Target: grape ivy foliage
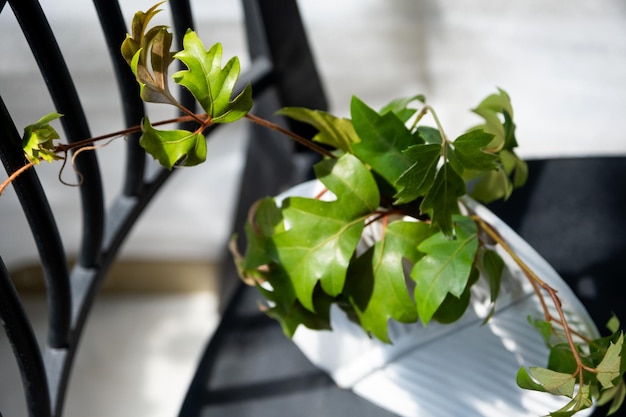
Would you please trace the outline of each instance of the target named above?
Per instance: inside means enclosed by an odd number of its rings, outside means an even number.
[[[218,43],[207,50],[195,32],[188,30],[183,39],[183,50],[176,53],[171,52],[172,35],[167,26],[159,25],[152,27],[148,26],[151,20],[159,11],[160,2],[145,12],[138,11],[133,18],[131,34],[128,34],[122,45],[121,50],[123,56],[130,66],[140,87],[141,98],[147,102],[172,104],[201,124],[195,131],[181,130],[156,130],[147,117],[143,119],[142,128],[141,146],[164,166],[171,170],[174,166],[193,166],[205,161],[207,149],[203,130],[215,123],[230,123],[244,117],[252,107],[252,90],[249,84],[236,97],[232,98],[240,70],[238,57],[233,57],[222,67],[222,46]],[[170,92],[168,70],[175,58],[179,60],[188,68],[172,74],[173,80],[190,91],[205,112],[203,116],[196,115],[190,110],[181,105]]]
[[[311,125],[319,131],[313,140],[334,149],[333,154],[314,166],[315,174],[326,189],[326,198],[289,197],[280,202],[268,197],[254,204],[246,230],[247,245],[244,256],[232,249],[241,278],[258,289],[267,299],[266,313],[278,320],[289,337],[301,325],[314,329],[330,329],[330,305],[337,305],[368,334],[389,343],[388,321],[453,323],[463,315],[470,303],[472,285],[485,278],[491,287],[491,302],[495,306],[504,265],[491,240],[485,224],[467,212],[461,198],[468,194],[483,202],[508,198],[516,187],[523,185],[527,176],[527,165],[514,153],[517,146],[511,101],[505,90],[489,95],[473,111],[484,120],[452,141],[446,136],[435,113],[422,95],[395,100],[377,111],[356,97],[352,99],[349,118],[338,117],[323,111],[300,108],[283,108],[280,114]],[[198,126],[195,130],[157,130],[147,117],[142,122],[140,145],[166,168],[201,164],[206,158],[205,129],[215,123],[232,123],[248,115],[253,103],[250,85],[235,95],[240,69],[236,56],[222,66],[222,49],[219,43],[207,50],[194,32],[188,30],[183,39],[183,51],[171,52],[172,35],[166,26],[149,26],[151,19],[159,12],[158,5],[134,15],[131,32],[121,45],[121,52],[136,78],[143,101],[173,105]],[[621,406],[626,395],[624,341],[617,318],[608,324],[611,335],[591,341],[545,311],[545,320],[531,320],[550,349],[547,367],[520,368],[517,377],[518,386],[569,398],[569,402],[550,416],[566,417],[590,406],[594,397],[599,404],[610,404],[611,414]],[[53,143],[59,136],[50,123],[62,115],[53,112],[25,129],[22,147],[31,164],[62,159],[56,154],[64,150]],[[170,91],[168,69],[176,59],[188,68],[172,74],[173,82],[191,92],[204,112],[199,114],[181,105]],[[421,124],[426,113],[432,113],[437,128]],[[374,235],[370,246],[362,244]]]
[[[460,210],[459,199],[468,193],[466,183],[489,184],[476,187],[483,201],[509,197],[512,188],[523,184],[526,164],[513,153],[516,146],[509,96],[501,90],[481,102],[474,112],[485,117],[485,125],[471,129],[453,141],[447,139],[442,130],[418,124],[428,108],[422,95],[393,101],[378,112],[356,97],[352,98],[350,118],[339,118],[322,111],[299,108],[284,108],[279,113],[314,126],[319,131],[314,140],[337,149],[337,158],[324,160],[315,166],[316,176],[334,197],[330,202],[314,198],[290,197],[278,206],[270,199],[264,200],[256,209],[247,230],[248,248],[239,263],[242,276],[263,285],[262,290],[272,303],[269,313],[281,322],[286,333],[291,336],[300,324],[329,328],[329,305],[336,302],[369,333],[389,343],[387,326],[390,318],[407,324],[419,320],[426,325],[432,320],[452,322],[461,317],[469,305],[470,291],[481,271],[492,280],[494,303],[499,283],[498,267],[484,267],[503,263],[498,255],[480,240],[477,224]],[[364,234],[376,224],[385,223],[380,239],[361,253],[356,249]],[[407,261],[412,266],[408,278],[404,272]],[[498,175],[498,182],[486,177]],[[320,309],[315,303],[324,300]],[[503,120],[498,127],[494,120]]]
[[[421,321],[426,326],[432,321],[451,323],[459,319],[469,306],[472,286],[483,276],[490,283],[492,304],[498,295],[504,263],[480,230],[480,224],[462,210],[462,196],[468,194],[483,202],[509,198],[513,189],[526,182],[527,166],[514,152],[517,146],[510,97],[501,89],[482,101],[473,111],[485,121],[453,140],[447,139],[442,129],[420,125],[421,116],[431,109],[421,96],[395,100],[377,112],[355,96],[352,100],[350,118],[339,118],[325,112],[301,108],[284,108],[279,113],[314,126],[319,132],[313,139],[336,149],[336,158],[323,160],[315,166],[315,174],[332,198],[289,197],[279,203],[273,198],[262,199],[253,209],[246,228],[247,244],[245,256],[235,255],[241,276],[248,282],[256,285],[268,300],[267,313],[279,321],[287,335],[292,336],[300,324],[315,329],[330,329],[330,305],[336,304],[369,334],[389,343],[388,320],[406,323]],[[535,322],[551,350],[547,367],[521,368],[516,379],[520,387],[571,398],[563,408],[549,414],[556,417],[569,416],[590,406],[594,397],[601,403],[612,402],[611,411],[618,409],[626,394],[623,378],[626,362],[622,359],[623,337],[618,325],[612,324],[613,336],[596,340],[581,339],[569,345],[563,328],[551,318]],[[358,248],[368,230],[378,225],[382,230],[374,243],[362,250]]]

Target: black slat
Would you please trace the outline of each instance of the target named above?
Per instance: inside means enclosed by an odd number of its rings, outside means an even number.
[[[69,142],[74,142],[92,137],[76,90],[70,74],[56,40],[40,5],[37,0],[16,0],[9,2],[28,42],[39,67],[58,112],[64,115],[61,121]],[[82,247],[78,257],[78,264],[88,267],[96,264],[103,234],[104,214],[104,200],[101,180],[96,156],[94,152],[84,152],[76,158],[76,166],[83,179],[80,189],[83,218],[83,232]]]

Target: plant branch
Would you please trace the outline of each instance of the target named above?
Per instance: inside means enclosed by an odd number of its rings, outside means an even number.
[[[584,365],[572,336],[573,331],[568,324],[563,310],[561,301],[557,294],[556,290],[538,277],[513,250],[497,231],[489,224],[477,215],[470,216],[479,226],[484,231],[499,245],[509,254],[524,273],[534,287],[540,287],[548,293],[551,298],[560,320],[555,320],[549,312],[541,294],[538,295],[542,301],[542,305],[546,316],[546,321],[554,321],[561,325],[571,351],[577,365],[577,370],[573,375],[578,376],[581,388],[584,382],[583,370],[596,371]]]
[[[28,163],[12,173],[7,179],[0,184],[0,196],[2,195],[7,186],[13,182],[18,176],[35,165],[35,162],[31,161],[28,162]]]
[[[319,154],[326,157],[335,159],[337,157],[330,152],[330,151],[303,137],[283,128],[277,124],[249,113],[246,114],[246,118],[259,125],[273,130],[281,133],[289,137],[298,143]]]

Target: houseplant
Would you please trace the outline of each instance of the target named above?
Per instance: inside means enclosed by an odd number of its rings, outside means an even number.
[[[327,113],[304,109],[283,109],[283,114],[318,127],[317,141],[328,147],[313,144],[288,132],[284,132],[327,158],[316,166],[316,172],[332,201],[291,198],[279,206],[270,198],[262,201],[253,209],[247,235],[249,242],[245,257],[236,258],[244,280],[259,287],[271,303],[268,313],[279,319],[288,335],[301,324],[314,328],[329,327],[329,305],[337,304],[368,333],[388,341],[387,324],[389,317],[402,322],[454,322],[464,314],[480,275],[487,280],[493,302],[498,297],[503,260],[493,249],[497,245],[516,261],[514,251],[491,224],[475,213],[465,198],[467,181],[472,181],[472,195],[483,200],[506,197],[525,180],[525,164],[516,157],[513,114],[507,94],[501,91],[482,102],[475,110],[486,122],[453,141],[448,139],[434,111],[420,95],[394,102],[378,112],[355,97],[350,119],[337,118]],[[232,98],[239,70],[236,58],[221,67],[221,48],[218,44],[207,51],[193,32],[188,32],[181,53],[170,53],[172,37],[164,26],[149,27],[150,20],[157,12],[156,6],[135,16],[132,32],[122,46],[122,52],[138,79],[143,100],[176,105],[186,116],[176,119],[196,122],[196,130],[160,130],[146,118],[141,127],[143,148],[168,168],[200,164],[207,155],[203,131],[215,123],[230,123],[245,118],[275,129],[281,129],[251,115],[252,93],[249,87]],[[517,377],[521,386],[573,398],[566,408],[552,415],[569,415],[590,405],[591,396],[616,400],[616,408],[623,397],[622,336],[616,324],[611,322],[612,337],[592,341],[569,326],[555,290],[517,260],[541,300],[554,303],[555,315],[546,306],[543,319],[535,323],[550,344],[555,358],[546,369],[521,370]],[[58,136],[49,123],[61,115],[50,114],[25,130],[24,149],[32,165],[42,160],[68,159],[67,151],[83,152],[93,146],[94,138],[73,145],[55,144]],[[192,92],[205,112],[199,115],[180,105],[169,91],[168,68],[176,58],[189,68],[174,74],[174,80]],[[359,254],[355,250],[363,236],[377,226],[382,232]],[[427,113],[434,118],[436,129],[421,125]],[[563,337],[564,343],[552,341],[557,334]],[[401,260],[409,260],[406,275]]]

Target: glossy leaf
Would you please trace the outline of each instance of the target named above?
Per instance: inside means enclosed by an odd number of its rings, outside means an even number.
[[[400,322],[408,323],[415,322],[418,318],[415,304],[408,292],[403,263],[405,259],[413,263],[417,261],[423,255],[416,249],[420,242],[432,234],[432,229],[424,223],[401,221],[394,221],[384,229],[384,237],[351,264],[349,275],[344,293],[348,295],[357,313],[360,323],[364,330],[370,332],[379,339],[390,343],[387,330],[388,319],[394,319]]]
[[[450,236],[454,235],[454,227],[452,219],[452,215],[459,213],[458,199],[466,193],[466,187],[464,182],[449,163],[445,163],[437,173],[433,184],[424,198],[420,207],[422,211],[430,216],[432,223],[440,228],[445,235]]]
[[[351,120],[334,116],[332,114],[319,110],[314,110],[298,107],[288,107],[280,110],[277,113],[308,124],[316,128],[320,132],[312,139],[318,142],[331,146],[346,152],[352,152],[352,144],[360,140],[355,131]]]
[[[381,115],[354,96],[351,103],[351,115],[355,131],[361,140],[360,142],[353,144],[352,148],[355,155],[362,161],[367,164],[391,185],[395,184],[400,176],[411,167],[412,161],[402,152],[415,143],[413,137],[402,121],[392,111]]]
[[[395,204],[402,204],[407,203],[425,195],[433,185],[437,171],[437,166],[441,156],[441,145],[435,144],[424,144],[411,146],[402,153],[411,161],[411,165],[398,179],[396,186],[399,191],[395,196]]]
[[[418,250],[427,255],[418,261],[411,272],[411,276],[415,281],[415,300],[417,305],[419,317],[424,324],[428,323],[445,299],[448,293],[459,298],[467,286],[478,246],[477,226],[472,219],[456,215],[455,220],[457,233],[455,238],[448,237],[443,232],[439,232],[427,239],[418,246]]]
[[[461,163],[466,170],[488,171],[496,168],[496,163],[498,156],[484,151],[493,138],[493,135],[477,129],[468,132],[458,137],[454,142],[454,153],[456,157]]]
[[[280,233],[273,237],[277,260],[284,268],[292,281],[297,298],[305,308],[314,311],[313,290],[319,281],[326,294],[337,296],[343,290],[347,269],[362,233],[365,219],[378,208],[380,198],[376,184],[371,174],[361,162],[349,153],[338,159],[322,161],[315,167],[318,177],[330,191],[337,196],[337,201],[324,201],[299,197],[290,197],[283,202],[282,212],[288,228],[284,233]]]
[[[38,164],[42,160],[49,162],[60,159],[55,152],[54,140],[59,138],[59,134],[49,123],[63,116],[58,113],[54,112],[46,115],[41,118],[35,123],[25,127],[22,139],[22,147],[28,159],[31,163]]]
[[[142,130],[143,133],[140,139],[141,146],[161,164],[168,169],[172,169],[177,164],[184,166],[191,166],[199,164],[205,161],[207,152],[206,138],[200,132],[192,132],[184,130],[158,130],[153,128],[147,116],[143,121]]]
[[[458,320],[463,316],[470,304],[471,298],[471,288],[477,281],[480,275],[477,269],[473,268],[465,288],[460,296],[458,297],[448,293],[443,301],[431,319],[440,323],[449,324]]]
[[[207,51],[195,32],[188,30],[184,37],[183,42],[184,49],[173,56],[187,65],[188,70],[182,70],[174,74],[174,79],[177,83],[186,87],[198,101],[213,123],[226,123],[235,121],[243,117],[248,113],[252,106],[251,85],[247,86],[241,93],[231,100],[240,72],[240,65],[237,57],[231,58],[222,69],[221,67],[222,53],[222,46],[218,43],[214,45]]]

